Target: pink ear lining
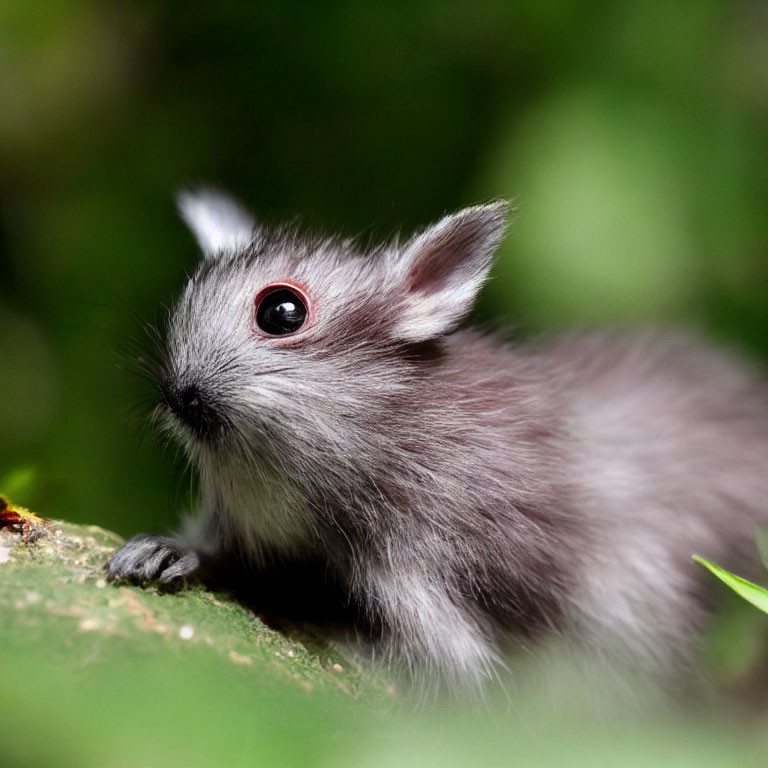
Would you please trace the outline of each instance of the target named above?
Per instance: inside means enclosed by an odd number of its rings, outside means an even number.
[[[431,293],[443,290],[448,283],[480,282],[489,269],[494,252],[502,237],[508,208],[505,202],[489,205],[470,208],[445,218],[415,238],[407,250],[411,260],[408,276],[409,288],[413,291]]]
[[[457,271],[462,273],[477,258],[475,251],[484,248],[476,232],[464,231],[464,227],[453,227],[451,231],[439,234],[433,242],[426,243],[417,255],[409,272],[410,290],[429,292],[434,292],[443,289]],[[474,273],[476,269],[469,270]]]

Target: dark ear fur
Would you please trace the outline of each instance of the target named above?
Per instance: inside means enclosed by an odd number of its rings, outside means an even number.
[[[509,205],[506,201],[498,201],[490,204],[470,207],[444,218],[413,238],[404,248],[397,265],[404,293],[403,306],[395,333],[400,340],[421,341],[446,332],[455,327],[471,307],[490,270],[495,252],[504,234]]]
[[[195,237],[205,258],[214,258],[220,255],[234,253],[250,245],[254,237],[256,226],[252,217],[239,202],[224,193],[214,189],[203,188],[196,190],[183,190],[178,193],[176,199],[179,213]]]

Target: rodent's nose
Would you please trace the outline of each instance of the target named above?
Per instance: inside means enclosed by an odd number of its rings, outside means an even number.
[[[160,387],[163,400],[171,411],[200,437],[205,438],[213,436],[220,430],[222,423],[216,411],[212,406],[210,396],[197,385],[175,386],[165,383]]]

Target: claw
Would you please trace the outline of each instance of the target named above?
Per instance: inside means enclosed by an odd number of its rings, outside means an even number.
[[[109,577],[115,581],[136,581],[142,583],[157,581],[166,584],[181,580],[194,574],[201,564],[197,553],[187,548],[176,539],[170,537],[145,534],[141,534],[131,539],[109,559],[106,566]]]

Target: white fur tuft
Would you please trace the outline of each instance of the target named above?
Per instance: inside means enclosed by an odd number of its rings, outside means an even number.
[[[205,257],[212,258],[220,254],[234,253],[248,246],[254,238],[255,223],[251,215],[237,202],[226,194],[213,189],[201,189],[193,191],[183,191],[177,194],[177,204],[181,216],[194,235]]]

